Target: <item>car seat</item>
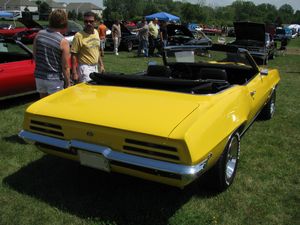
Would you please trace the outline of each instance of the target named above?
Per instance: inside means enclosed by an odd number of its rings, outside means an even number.
[[[171,70],[168,66],[160,65],[149,65],[147,70],[147,74],[148,76],[159,77],[170,77],[171,75]]]
[[[222,69],[210,68],[202,68],[200,71],[200,79],[204,79],[202,80],[208,79],[219,80],[223,80],[227,81],[228,79],[227,75],[226,70]]]

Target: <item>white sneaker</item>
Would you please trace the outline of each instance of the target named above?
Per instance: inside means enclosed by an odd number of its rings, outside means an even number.
[[[116,51],[115,55],[119,55],[118,51],[117,53]]]

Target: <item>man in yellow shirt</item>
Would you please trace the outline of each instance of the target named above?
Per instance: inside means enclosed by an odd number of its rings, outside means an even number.
[[[153,56],[155,48],[157,48],[160,53],[160,50],[158,40],[159,28],[158,23],[158,19],[156,18],[151,22],[149,24],[149,56]]]
[[[92,12],[86,12],[84,15],[84,30],[76,33],[73,40],[71,50],[72,58],[71,56],[72,66],[72,77],[74,81],[79,82],[86,82],[91,80],[89,74],[93,72],[104,72],[104,65],[101,58],[100,53],[100,40],[98,32],[94,27],[95,25],[95,14]]]

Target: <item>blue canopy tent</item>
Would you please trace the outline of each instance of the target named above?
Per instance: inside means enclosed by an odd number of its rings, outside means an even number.
[[[159,12],[151,15],[145,16],[146,20],[152,20],[156,18],[159,20],[164,21],[172,21],[179,22],[180,20],[180,18],[174,15],[164,12]]]

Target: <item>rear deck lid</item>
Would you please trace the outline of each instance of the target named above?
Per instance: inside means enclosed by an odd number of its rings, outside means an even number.
[[[40,115],[102,126],[126,130],[154,135],[167,137],[174,128],[199,106],[197,100],[194,96],[186,94],[164,91],[151,90],[135,88],[81,84],[67,89],[43,99],[35,103],[28,108],[27,112]]]

